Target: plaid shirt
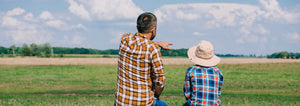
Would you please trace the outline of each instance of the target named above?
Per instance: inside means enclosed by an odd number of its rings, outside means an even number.
[[[219,97],[221,94],[221,88],[223,84],[223,76],[221,70],[214,66],[215,67],[205,67],[196,65],[187,69],[184,86],[184,94],[187,100],[188,100],[188,104],[192,106],[212,105],[220,105],[221,101],[220,101]]]
[[[119,48],[118,71],[118,75],[115,96],[115,103],[117,106],[122,105],[120,106],[129,105],[138,105],[140,106],[151,105],[154,100],[154,95],[153,84],[158,84],[155,86],[159,86],[163,87],[165,84],[165,77],[159,47],[154,41],[148,40],[141,33],[131,34],[130,33],[122,35],[121,42]]]

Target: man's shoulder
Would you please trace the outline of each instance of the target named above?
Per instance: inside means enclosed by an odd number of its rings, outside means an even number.
[[[121,38],[121,39],[128,38],[128,37],[134,35],[130,33],[124,33]]]

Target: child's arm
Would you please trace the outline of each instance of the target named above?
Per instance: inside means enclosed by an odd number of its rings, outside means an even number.
[[[191,86],[191,81],[189,71],[190,73],[191,68],[189,68],[186,73],[185,78],[184,87],[183,91],[184,89],[184,95],[186,98],[186,100],[190,99],[191,97],[192,92],[191,89],[192,91]]]

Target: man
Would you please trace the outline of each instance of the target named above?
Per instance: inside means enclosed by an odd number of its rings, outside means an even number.
[[[147,12],[140,15],[137,20],[137,27],[138,33],[132,34],[128,33],[123,35],[121,38],[121,42],[119,48],[118,71],[118,75],[115,96],[115,105],[119,106],[119,105],[123,106],[128,105],[144,106],[157,105],[167,105],[166,103],[159,99],[159,97],[162,92],[164,88],[166,79],[164,74],[163,65],[160,52],[159,47],[170,50],[171,49],[167,47],[172,43],[164,42],[157,42],[151,41],[155,38],[156,34],[157,20],[155,15],[151,13]]]
[[[187,102],[183,105],[186,106],[213,106],[220,105],[221,102],[219,98],[221,94],[221,88],[223,84],[223,76],[221,70],[216,67],[216,65],[220,62],[220,58],[213,54],[213,46],[210,42],[206,41],[201,41],[198,45],[193,47],[188,50],[188,56],[189,58],[195,65],[187,69],[185,77],[184,90],[184,97],[185,95]]]

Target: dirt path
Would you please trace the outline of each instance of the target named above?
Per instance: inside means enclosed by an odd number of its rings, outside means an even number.
[[[117,58],[47,58],[27,57],[17,57],[15,58],[0,58],[0,64],[5,65],[116,65],[118,60]],[[295,62],[300,62],[300,59],[276,59],[258,58],[222,58],[220,65],[221,64],[239,64],[258,63],[276,63]],[[187,58],[163,58],[164,65],[165,64],[194,64],[187,59]]]

